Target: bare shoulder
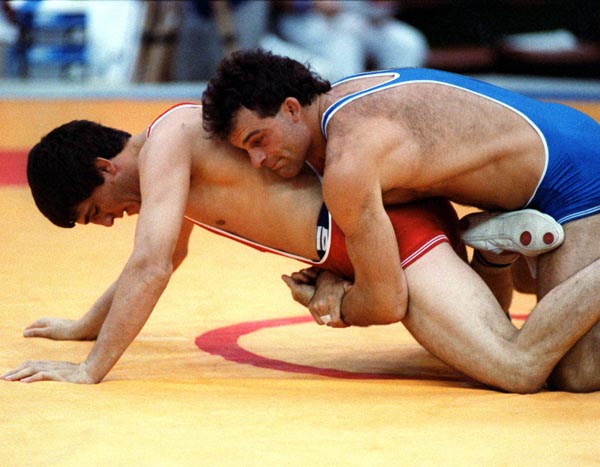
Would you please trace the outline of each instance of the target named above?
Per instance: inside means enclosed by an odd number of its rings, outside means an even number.
[[[159,139],[163,145],[165,139],[197,137],[204,134],[202,127],[202,113],[201,106],[189,104],[191,105],[179,105],[168,110],[160,116],[148,127],[147,134],[148,143]]]
[[[187,165],[195,152],[195,144],[205,136],[202,127],[202,121],[201,106],[179,106],[171,109],[159,117],[141,134],[144,139],[139,151],[140,157],[140,169],[169,164],[173,165],[179,163]]]

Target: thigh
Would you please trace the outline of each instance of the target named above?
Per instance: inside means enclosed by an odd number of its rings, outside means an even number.
[[[564,243],[557,249],[538,258],[537,287],[538,301],[552,289],[568,278],[600,258],[600,242],[596,239],[600,231],[600,214],[571,222],[564,225],[565,238]]]
[[[511,271],[514,289],[525,294],[536,294],[536,281],[534,277],[525,257],[521,256],[512,266]],[[533,263],[537,268],[537,258],[530,258],[529,260],[533,261]]]
[[[521,355],[512,350],[511,340],[518,331],[506,316],[490,290],[474,271],[455,254],[448,244],[442,244],[432,250],[406,269],[409,292],[409,310],[403,322],[407,329],[424,347],[441,360],[474,379],[492,386],[505,388],[511,384],[506,380],[519,375],[510,374],[515,367],[527,368],[528,363],[520,361]]]
[[[565,234],[565,240],[562,246],[553,252],[542,256],[539,261],[537,294],[539,299],[566,279],[576,274],[586,266],[600,259],[600,244],[595,237],[600,230],[600,214],[569,223],[564,226]],[[550,381],[555,389],[584,392],[600,389],[600,323],[598,323],[569,350],[556,367],[551,376]],[[573,303],[589,303],[590,307],[596,302],[600,302],[596,288],[590,285],[588,294],[574,293],[572,299]],[[587,281],[591,283],[595,278],[581,274],[581,281]]]

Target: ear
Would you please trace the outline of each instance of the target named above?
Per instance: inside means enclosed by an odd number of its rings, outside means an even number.
[[[103,158],[97,157],[95,160],[95,165],[97,169],[101,172],[109,173],[109,174],[113,175],[115,174],[117,170],[115,165],[111,160]]]
[[[287,97],[284,101],[281,107],[281,111],[285,114],[291,116],[294,120],[298,120],[302,109],[302,105],[300,103],[296,98],[292,97]]]

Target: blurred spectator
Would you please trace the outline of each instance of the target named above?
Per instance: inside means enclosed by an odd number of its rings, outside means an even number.
[[[218,10],[211,0],[187,0],[181,3],[183,8],[182,22],[175,54],[174,79],[180,81],[189,81],[206,80],[212,77],[218,63],[224,55],[232,49],[238,47],[251,48],[259,46],[259,41],[267,31],[270,7],[269,2],[260,0],[230,0],[222,1],[220,7],[228,7],[228,11]]]
[[[333,80],[364,71],[369,63],[375,68],[380,69],[386,68],[422,66],[426,59],[428,49],[426,37],[417,29],[396,19],[398,2],[377,0],[333,1],[294,0],[275,1],[277,7],[276,26],[278,34],[286,40],[298,45],[316,54],[332,65],[332,72],[326,78]]]
[[[321,73],[330,71],[333,67],[319,56],[299,46],[293,44],[270,32],[271,2],[264,0],[188,0],[181,3],[183,9],[182,24],[179,32],[175,55],[173,78],[178,81],[198,81],[207,80],[212,77],[220,60],[227,54],[235,49],[261,47],[274,53],[291,57],[305,63],[310,63],[311,67]]]
[[[8,53],[9,47],[13,45],[16,41],[18,36],[18,27],[17,27],[15,14],[11,6],[8,2],[2,1],[1,3],[0,18],[0,80],[6,76]]]
[[[135,0],[115,0],[111,1],[99,0],[63,0],[59,1],[41,0],[10,1],[10,6],[16,14],[29,11],[32,15],[35,23],[38,16],[49,18],[54,15],[79,13],[85,17],[84,37],[81,41],[85,43],[86,53],[86,78],[103,83],[119,84],[131,81],[139,47],[146,3]],[[57,46],[64,45],[42,25],[34,31],[29,31],[25,47],[35,46],[37,42],[47,42],[50,36]],[[5,28],[0,24],[0,33]],[[57,29],[57,24],[53,24],[53,28]]]
[[[107,82],[115,85],[130,82],[134,74],[135,64],[140,45],[140,37],[142,32],[146,8],[145,2],[134,0],[86,0],[73,2],[80,8],[87,12],[88,20],[87,36],[90,53],[90,77],[100,82]]]

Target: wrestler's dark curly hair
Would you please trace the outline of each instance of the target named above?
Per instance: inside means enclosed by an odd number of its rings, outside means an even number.
[[[111,159],[121,151],[131,136],[129,133],[84,120],[76,120],[63,125],[55,129],[42,138],[29,152],[27,164],[27,178],[35,202],[38,208],[51,222],[60,227],[70,228],[74,226],[77,218],[76,209],[77,205],[91,196],[93,189],[105,182],[95,165],[95,159],[99,157]]]
[[[325,93],[331,89],[331,84],[314,72],[308,66],[287,57],[279,56],[261,49],[239,50],[222,60],[215,75],[209,82],[202,96],[203,110],[203,128],[217,139],[227,139],[232,129],[237,111],[242,107],[255,111],[263,118],[275,115],[287,97],[295,97],[303,106],[308,105],[320,94]]]

